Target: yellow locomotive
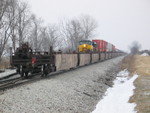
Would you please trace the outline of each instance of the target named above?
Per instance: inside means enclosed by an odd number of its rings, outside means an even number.
[[[95,42],[88,40],[82,40],[79,42],[78,51],[81,52],[85,52],[83,53],[90,52],[94,52],[92,51],[96,52],[97,50],[97,46],[96,42]]]

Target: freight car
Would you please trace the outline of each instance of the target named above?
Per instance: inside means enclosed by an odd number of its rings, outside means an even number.
[[[20,48],[19,47],[13,55],[12,53],[11,62],[12,66],[16,67],[16,71],[22,76],[20,77],[28,77],[29,72],[30,73],[41,72],[42,74],[42,76],[46,76],[48,73],[62,70],[66,70],[86,65],[100,61],[102,61],[119,56],[123,54],[123,52],[117,52],[113,51],[109,52],[103,51],[105,52],[99,52],[81,53],[57,53],[53,52],[52,48],[52,46],[48,52],[37,52],[36,50],[34,53],[27,43],[25,44],[23,44]]]
[[[33,52],[31,48],[29,47],[28,43],[24,43],[19,49],[18,47],[16,51],[13,55],[12,53],[11,60],[11,64],[12,66],[17,68],[16,70],[22,77],[26,76],[27,77],[29,73],[42,72],[42,76],[46,75],[51,71],[55,71],[56,69],[54,62],[54,55],[52,53],[52,49],[51,47],[49,52],[38,52],[40,51]]]
[[[116,50],[115,46],[112,44],[103,40],[91,40],[97,44],[97,50],[100,52],[115,52]]]

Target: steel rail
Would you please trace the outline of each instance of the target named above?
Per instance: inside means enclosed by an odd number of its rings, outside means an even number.
[[[6,79],[16,75],[18,73],[13,73],[6,76],[2,77],[0,77],[0,80]]]

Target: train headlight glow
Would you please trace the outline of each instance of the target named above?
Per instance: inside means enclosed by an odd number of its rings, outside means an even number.
[[[86,44],[84,44],[83,47],[86,47]]]

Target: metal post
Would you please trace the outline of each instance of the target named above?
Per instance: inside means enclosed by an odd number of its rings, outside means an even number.
[[[10,47],[10,64],[12,67],[12,47]]]
[[[53,48],[54,47],[50,46],[49,54],[52,55],[53,53]]]

